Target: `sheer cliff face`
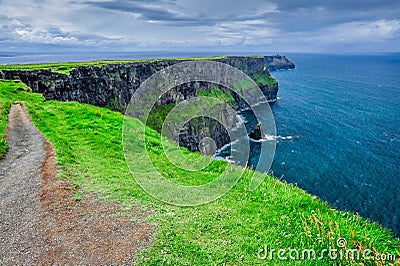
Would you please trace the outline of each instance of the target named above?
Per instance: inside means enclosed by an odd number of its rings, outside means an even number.
[[[161,60],[157,61],[123,64],[113,64],[101,66],[90,66],[78,67],[71,71],[69,75],[52,72],[48,70],[24,71],[17,70],[0,72],[0,78],[9,79],[19,79],[30,87],[32,91],[43,94],[46,99],[65,101],[76,101],[109,108],[123,112],[129,102],[132,95],[139,87],[142,82],[158,71],[174,64],[182,62],[182,60]],[[253,78],[268,100],[272,101],[276,100],[278,89],[278,84],[271,76],[265,63],[268,58],[256,57],[225,57],[213,60],[228,64],[237,68]],[[188,148],[193,151],[198,151],[198,141],[203,137],[210,137],[215,139],[217,146],[221,147],[230,141],[225,130],[216,124],[216,121],[204,121],[188,123],[179,140],[179,144]],[[159,106],[165,106],[174,104],[197,95],[199,90],[210,88],[216,85],[202,82],[196,82],[192,84],[183,84],[174,88],[160,99]],[[229,103],[238,109],[247,107],[245,102],[234,94],[230,94],[229,89],[217,85],[217,89],[232,96],[233,101]],[[232,126],[236,123],[237,117],[230,117]],[[208,130],[202,130],[194,125],[200,125]],[[153,128],[158,129],[156,124],[152,124]],[[272,59],[268,61],[277,62]]]
[[[78,67],[71,71],[70,75],[66,75],[52,72],[48,70],[28,71],[3,71],[0,77],[7,79],[19,79],[29,86],[35,92],[43,94],[46,99],[65,101],[76,101],[103,107],[109,107],[120,112],[124,110],[132,95],[143,81],[158,71],[164,68],[177,63],[182,62],[182,60],[159,60],[161,61],[135,63],[129,64],[105,65],[100,67],[90,66]],[[261,76],[270,77],[269,71],[265,68],[264,58],[242,57],[228,57],[214,60],[236,67],[251,77],[255,75]],[[276,99],[278,85],[270,86],[259,81],[258,84],[270,101]]]

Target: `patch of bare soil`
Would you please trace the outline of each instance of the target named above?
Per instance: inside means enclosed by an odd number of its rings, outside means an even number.
[[[123,216],[117,214],[124,212],[119,203],[100,201],[93,195],[83,195],[81,201],[73,200],[74,189],[66,179],[56,178],[55,160],[53,147],[43,137],[31,123],[23,106],[18,104],[11,107],[9,118],[9,125],[7,138],[9,149],[0,164],[0,265],[128,265],[132,264],[135,251],[146,247],[151,240],[152,226],[143,220],[149,214],[141,211],[134,210]]]

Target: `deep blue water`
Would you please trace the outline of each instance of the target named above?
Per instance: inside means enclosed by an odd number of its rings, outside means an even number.
[[[396,55],[352,56],[310,55],[293,55],[287,56],[296,63],[296,70],[271,72],[279,82],[279,100],[271,105],[277,129],[278,141],[275,156],[271,169],[275,176],[295,184],[326,201],[336,208],[358,213],[393,230],[400,237],[400,57]],[[245,111],[244,115],[249,123],[257,123]],[[258,157],[257,152],[253,152],[252,164],[257,163]],[[259,144],[253,142],[253,148]]]

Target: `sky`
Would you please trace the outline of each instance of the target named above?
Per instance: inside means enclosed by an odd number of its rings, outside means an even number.
[[[118,52],[153,51],[224,51],[247,52],[312,52],[341,53],[400,52],[400,0],[337,0],[325,1],[309,0],[305,1],[287,0],[247,0],[243,1],[231,0],[120,0],[0,0],[0,52],[91,52],[95,51]]]

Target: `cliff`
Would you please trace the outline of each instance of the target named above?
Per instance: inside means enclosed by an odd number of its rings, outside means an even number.
[[[295,67],[294,63],[289,60],[284,56],[277,55],[275,56],[265,56],[265,62],[268,69],[269,70],[271,71],[282,70],[294,69]]]
[[[99,66],[78,66],[66,74],[54,72],[50,69],[28,70],[0,70],[0,79],[19,79],[35,92],[41,93],[47,100],[76,101],[102,107],[106,107],[123,113],[132,95],[147,78],[164,68],[191,59],[165,59],[119,64],[106,64]],[[159,99],[159,105],[155,107],[153,114],[149,119],[148,125],[159,131],[162,130],[160,126],[168,111],[172,109],[174,105],[186,99],[199,95],[216,95],[230,101],[230,103],[236,110],[247,107],[244,101],[225,87],[205,82],[194,82],[187,84],[183,84],[175,88]],[[277,100],[278,82],[270,75],[269,70],[285,69],[292,68],[293,64],[284,57],[269,56],[263,57],[241,57],[234,56],[230,57],[207,58],[206,59],[228,64],[239,69],[248,75],[255,81],[269,101]],[[193,151],[198,151],[198,145],[201,138],[208,137],[215,139],[218,148],[230,142],[226,131],[214,120],[208,120],[204,118],[187,124],[184,129],[179,139],[179,144]],[[232,125],[236,124],[237,117],[228,117]],[[206,129],[208,130],[200,130],[200,125]]]

